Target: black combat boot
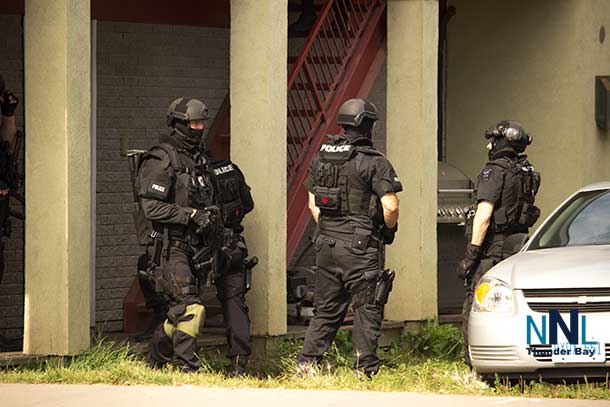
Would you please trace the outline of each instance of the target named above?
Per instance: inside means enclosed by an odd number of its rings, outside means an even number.
[[[248,362],[248,356],[239,356],[239,355],[231,358],[231,362],[228,374],[231,377],[238,377],[246,375],[246,366]]]

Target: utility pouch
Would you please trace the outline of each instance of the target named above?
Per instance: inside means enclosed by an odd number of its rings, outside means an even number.
[[[529,204],[525,203],[522,207],[518,223],[527,227],[531,227],[535,224],[538,219],[540,215],[540,209],[534,205]]]
[[[225,224],[229,225],[238,224],[243,218],[243,207],[240,201],[239,200],[231,202],[222,204],[220,210],[222,218]]]
[[[498,231],[502,231],[506,230],[509,225],[509,221],[508,216],[506,209],[507,208],[501,208],[499,209],[494,211],[493,216],[493,218],[495,226],[495,230]]]
[[[382,273],[376,284],[375,289],[373,300],[373,304],[378,306],[382,306],[386,304],[388,300],[391,291],[393,287],[393,283],[395,276],[395,270],[385,269]]]
[[[360,250],[360,251],[364,252],[368,246],[369,241],[371,237],[372,233],[370,230],[362,228],[357,227],[354,228],[354,232],[351,245],[352,249]]]
[[[339,188],[331,188],[315,186],[314,188],[315,202],[316,206],[322,210],[333,211],[340,211],[341,207],[341,194]]]

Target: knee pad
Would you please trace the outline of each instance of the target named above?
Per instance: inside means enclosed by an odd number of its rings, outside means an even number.
[[[200,304],[191,304],[186,307],[186,311],[184,315],[179,318],[177,324],[175,325],[175,329],[185,333],[190,336],[195,337],[199,334],[200,330],[204,323],[205,319],[205,307]]]

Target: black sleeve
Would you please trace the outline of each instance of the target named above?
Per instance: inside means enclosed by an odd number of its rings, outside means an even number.
[[[313,192],[313,188],[315,184],[315,176],[314,172],[317,167],[317,163],[319,160],[319,158],[317,154],[313,159],[311,164],[308,170],[308,174],[303,184],[305,187],[309,192]]]
[[[244,214],[251,212],[254,208],[254,204],[253,199],[251,193],[251,189],[247,183],[246,183],[244,175],[237,165],[233,163],[234,166],[240,177],[240,188],[239,192],[241,201],[244,208]]]
[[[368,178],[371,182],[372,188],[376,195],[380,198],[387,193],[397,193],[402,191],[403,187],[392,165],[386,157],[382,156],[375,156],[368,160]]]
[[[186,208],[169,201],[170,192],[172,187],[172,181],[167,169],[167,165],[164,161],[154,157],[149,157],[141,166],[138,177],[139,185],[139,195],[142,208],[147,219],[163,223],[181,224],[185,225],[189,223],[191,211],[191,208]]]
[[[484,201],[482,200],[489,201],[495,205],[497,204],[501,197],[504,180],[504,171],[499,166],[491,165],[486,165],[479,174],[476,181],[476,196],[477,202]]]

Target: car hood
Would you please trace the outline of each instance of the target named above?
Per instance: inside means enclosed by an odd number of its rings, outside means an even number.
[[[601,245],[597,246],[581,246],[534,250],[521,252],[503,261],[490,270],[487,275],[498,278],[510,284],[515,289],[542,288],[591,288],[610,287],[610,245]]]

